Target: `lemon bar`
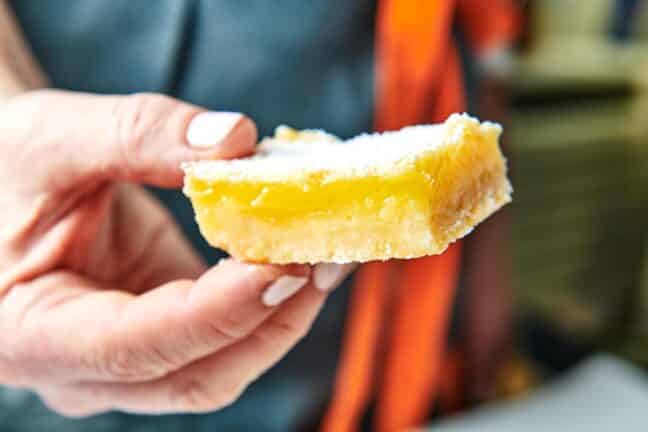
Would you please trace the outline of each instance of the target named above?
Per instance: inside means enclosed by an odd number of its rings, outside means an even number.
[[[255,155],[247,159],[191,162],[184,165],[185,177],[184,193],[190,198],[202,234],[212,246],[222,248],[234,257],[247,261],[277,263],[362,262],[395,258],[410,258],[442,253],[450,243],[467,234],[480,222],[511,200],[511,187],[506,175],[506,164],[499,147],[500,125],[480,121],[465,114],[453,114],[444,123],[407,127],[399,131],[361,135],[345,142],[320,130],[297,131],[284,126],[277,129],[274,137],[263,139]]]

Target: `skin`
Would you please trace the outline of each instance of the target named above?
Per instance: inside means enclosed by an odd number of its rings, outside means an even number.
[[[310,267],[257,265],[228,260],[208,269],[183,238],[169,214],[138,185],[145,184],[171,188],[182,187],[181,161],[211,158],[234,158],[252,153],[257,131],[252,121],[243,117],[220,142],[208,148],[192,148],[185,139],[188,124],[203,109],[161,95],[101,96],[53,90],[35,90],[48,84],[29,51],[6,4],[0,0],[0,145],[4,156],[0,161],[0,384],[35,390],[51,408],[67,416],[84,416],[113,409],[141,413],[198,412],[216,410],[233,402],[252,381],[274,364],[307,332],[331,287],[314,288],[312,281],[280,305],[270,307],[261,302],[264,291],[284,274],[311,277]]]

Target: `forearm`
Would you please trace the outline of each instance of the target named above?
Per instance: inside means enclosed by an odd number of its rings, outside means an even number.
[[[30,51],[13,13],[6,0],[0,0],[0,100],[27,90],[47,86],[47,80],[43,72]]]

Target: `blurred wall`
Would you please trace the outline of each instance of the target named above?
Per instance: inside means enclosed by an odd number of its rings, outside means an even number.
[[[557,331],[565,340],[597,349],[610,349],[648,366],[648,283],[641,281],[647,264],[648,220],[648,4],[607,0],[538,0],[530,3],[527,46],[517,60],[517,73],[513,83],[514,107],[509,134],[512,178],[515,190],[513,206],[513,255],[517,310],[520,319],[542,321]],[[634,13],[624,16],[633,7]]]

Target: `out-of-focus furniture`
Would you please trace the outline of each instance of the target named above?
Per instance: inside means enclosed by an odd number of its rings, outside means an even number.
[[[609,37],[609,24],[614,2],[607,0],[577,1],[539,0],[534,3],[530,49],[518,61],[518,72],[513,84],[516,103],[508,132],[509,151],[514,189],[512,242],[516,292],[516,310],[522,315],[538,316],[554,325],[568,337],[620,352],[648,366],[648,325],[642,338],[636,330],[642,317],[648,316],[648,299],[642,304],[640,286],[645,241],[648,231],[648,31],[638,33],[624,44]],[[648,6],[641,19],[648,23]],[[646,346],[645,350],[634,349],[640,345]]]

